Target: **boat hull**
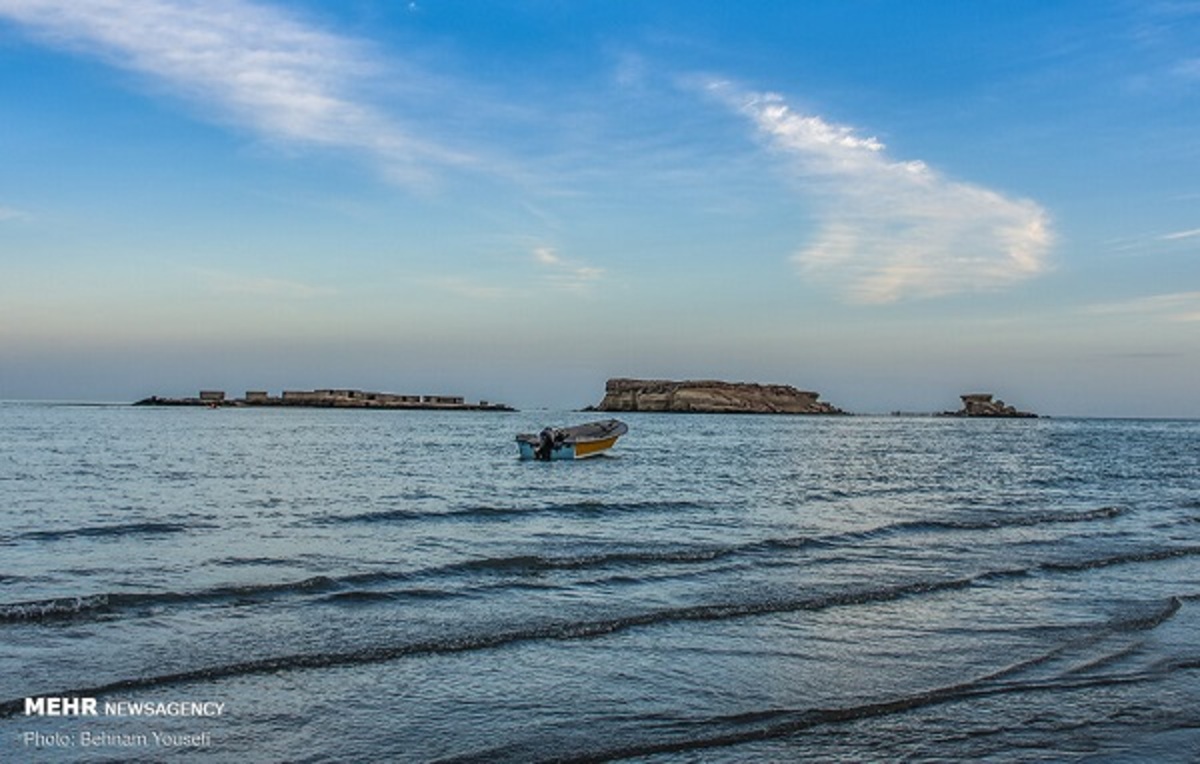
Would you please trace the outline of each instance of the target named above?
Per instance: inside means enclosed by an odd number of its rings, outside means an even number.
[[[616,420],[603,421],[555,430],[548,428],[539,434],[523,434],[516,437],[521,460],[534,460],[553,461],[586,459],[601,455],[608,451],[627,430],[626,425]]]
[[[550,460],[567,460],[584,459],[602,455],[616,443],[617,437],[611,437],[600,441],[563,445],[555,447],[550,450]],[[537,458],[536,451],[536,445],[522,441],[517,441],[521,460],[533,460]]]

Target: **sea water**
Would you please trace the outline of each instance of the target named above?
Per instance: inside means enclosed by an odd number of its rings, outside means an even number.
[[[1200,421],[976,420],[909,417],[781,417],[628,414],[629,432],[606,457],[571,463],[520,462],[513,435],[588,420],[578,412],[504,413],[162,408],[0,403],[0,761],[457,762],[618,761],[1197,761],[1200,743]]]

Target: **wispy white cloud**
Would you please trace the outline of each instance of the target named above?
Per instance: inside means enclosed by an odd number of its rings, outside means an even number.
[[[1161,236],[1161,240],[1171,240],[1169,241],[1198,237],[1200,237],[1200,228],[1187,230],[1166,234]]]
[[[552,247],[538,246],[533,249],[533,257],[538,264],[545,269],[544,280],[546,286],[559,290],[577,292],[585,291],[589,286],[603,277],[604,269],[564,259]]]
[[[358,82],[373,73],[366,47],[313,26],[284,9],[243,0],[138,0],[0,0],[0,15],[21,24],[49,44],[97,56],[112,65],[142,74],[172,93],[201,103],[205,108],[272,141],[351,150],[378,160],[389,177],[404,183],[424,180],[430,167],[471,162],[469,158],[413,134],[356,94]]]
[[[552,246],[536,245],[528,249],[527,264],[532,260],[532,265],[522,269],[518,281],[508,280],[499,276],[489,281],[483,281],[477,276],[452,275],[430,279],[426,282],[430,287],[454,296],[474,301],[519,301],[535,300],[551,292],[567,292],[579,295],[585,294],[592,285],[603,278],[605,270],[562,257]],[[529,277],[531,271],[538,275]]]
[[[1052,238],[1048,213],[1032,200],[1013,199],[983,187],[946,178],[923,162],[891,160],[883,143],[850,127],[792,111],[779,95],[741,91],[729,83],[708,83],[707,90],[752,121],[771,146],[792,160],[790,166],[817,207],[820,225],[810,244],[793,258],[804,273],[831,282],[855,301],[873,303],[1005,287],[1045,271]]]
[[[10,207],[0,206],[0,222],[16,220],[27,220],[31,216],[27,212]]]
[[[1160,294],[1089,306],[1085,311],[1091,314],[1110,315],[1140,315],[1175,322],[1191,322],[1200,321],[1200,291]]]
[[[533,252],[535,260],[542,265],[552,266],[561,264],[561,259],[553,249],[549,247],[542,246],[535,248]]]

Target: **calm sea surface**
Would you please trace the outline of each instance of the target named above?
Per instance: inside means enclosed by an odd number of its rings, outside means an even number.
[[[655,762],[866,761],[1198,761],[1200,752],[1200,422],[626,415],[630,430],[608,457],[577,463],[518,462],[513,434],[588,420],[574,412],[475,413],[176,409],[0,403],[0,761],[452,762],[621,761]],[[96,698],[95,716],[27,716],[24,698],[45,695]]]

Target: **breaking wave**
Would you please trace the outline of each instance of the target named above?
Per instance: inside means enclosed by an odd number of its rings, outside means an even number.
[[[1200,668],[1200,661],[1187,661],[1124,673],[1096,673],[1131,650],[1127,648],[1104,656],[1083,667],[1052,676],[1021,678],[1029,670],[1052,662],[1064,654],[1102,640],[1106,634],[1151,630],[1172,618],[1181,608],[1180,598],[1172,597],[1141,617],[1102,624],[1086,636],[1069,640],[1039,655],[968,680],[912,694],[848,706],[801,708],[771,708],[676,722],[659,735],[640,734],[640,738],[611,745],[582,743],[577,737],[549,742],[541,735],[535,744],[516,743],[439,759],[439,764],[493,761],[548,761],[599,762],[710,750],[787,737],[818,727],[850,723],[866,719],[904,713],[928,707],[984,697],[1038,693],[1054,693],[1155,682],[1171,671],[1188,671]],[[543,752],[552,747],[556,753],[549,757]]]
[[[972,585],[972,578],[939,581],[921,581],[895,586],[808,597],[774,598],[743,602],[720,603],[659,610],[591,621],[556,622],[499,631],[386,645],[374,645],[348,651],[301,654],[260,659],[161,675],[122,680],[98,686],[54,693],[61,696],[91,695],[216,680],[239,676],[386,662],[416,655],[444,654],[493,649],[533,641],[581,639],[609,635],[635,628],[684,621],[714,621],[785,612],[826,610],[830,608],[865,605],[965,588]],[[22,699],[0,703],[0,718],[14,715],[22,706]]]
[[[187,525],[175,523],[155,522],[144,522],[113,525],[94,526],[56,530],[30,531],[11,535],[0,540],[0,542],[32,541],[39,542],[50,542],[81,537],[94,538],[173,534],[190,532],[202,527],[194,524]]]
[[[550,516],[569,516],[608,515],[616,513],[697,511],[714,505],[689,501],[664,501],[617,503],[594,500],[526,507],[481,505],[444,510],[429,510],[398,508],[343,515],[331,515],[315,518],[310,521],[315,524],[393,523],[397,522],[438,521],[491,522]]]
[[[91,696],[290,671],[314,670],[388,662],[416,656],[490,650],[526,642],[585,639],[610,635],[631,629],[684,621],[711,621],[795,611],[815,611],[888,602],[905,598],[938,594],[972,586],[974,578],[919,582],[812,597],[769,599],[751,602],[714,604],[659,610],[607,619],[542,624],[486,633],[363,647],[347,651],[307,653],[264,658],[164,674],[119,680],[100,685],[40,694],[66,697]],[[898,712],[924,705],[976,695],[1038,688],[1033,683],[1001,684],[1001,680],[1049,660],[1071,645],[1064,645],[1052,651],[990,673],[976,680],[896,700],[842,709],[761,712],[755,716],[772,722],[769,734],[787,734],[814,724],[848,720]],[[1100,625],[1096,630],[1098,634],[1151,630],[1173,617],[1182,607],[1180,598],[1172,597],[1150,612]],[[686,748],[627,748],[598,754],[600,760],[717,745],[728,745],[754,738],[718,736],[689,740]],[[1143,680],[1139,677],[1090,676],[1046,682],[1046,690]],[[23,709],[24,698],[0,702],[0,718],[13,717]],[[761,738],[765,731],[760,729],[753,734]]]
[[[726,545],[688,545],[579,552],[559,556],[538,554],[477,558],[424,569],[375,571],[341,576],[318,575],[296,581],[221,586],[195,591],[102,593],[0,605],[0,624],[71,618],[105,617],[118,612],[175,605],[211,604],[232,601],[244,604],[297,595],[329,594],[328,602],[382,600],[413,595],[362,591],[363,586],[488,575],[519,577],[558,571],[573,572],[634,569],[648,567],[697,565],[727,559],[761,560],[764,555],[799,553],[811,548],[829,548],[898,534],[989,531],[997,528],[1107,520],[1124,514],[1121,508],[1108,507],[1082,512],[1054,512],[979,520],[899,522],[867,530],[821,536],[802,536],[771,538]],[[1168,559],[1200,554],[1200,547],[1184,547],[1134,552],[1094,559],[1043,562],[1034,569],[1065,572]],[[1031,569],[991,571],[980,575],[982,579],[1030,574]],[[456,591],[436,586],[421,588],[422,596],[454,596]],[[260,566],[272,563],[264,557],[236,561]]]

